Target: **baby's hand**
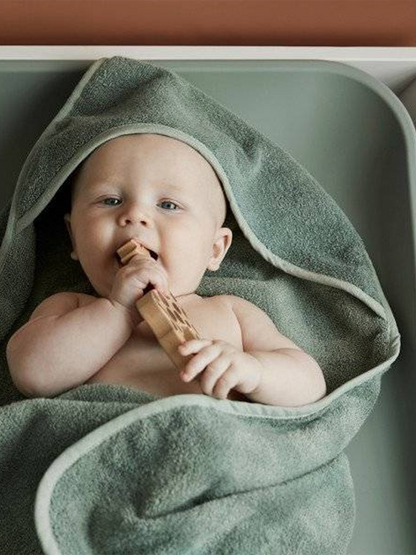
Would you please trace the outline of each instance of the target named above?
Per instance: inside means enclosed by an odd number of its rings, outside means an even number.
[[[167,293],[169,289],[167,272],[152,258],[139,255],[134,255],[126,265],[119,269],[114,280],[111,292],[108,299],[114,304],[118,303],[132,311],[135,307],[135,302],[143,296],[143,292],[147,285],[151,284],[160,291]]]
[[[180,376],[184,381],[189,382],[202,372],[199,380],[201,388],[205,394],[222,399],[227,399],[228,393],[232,389],[244,394],[250,393],[256,389],[260,382],[262,371],[262,365],[255,357],[242,351],[230,344],[220,340],[194,339],[181,344],[178,348],[179,353],[184,356],[191,354],[199,353],[192,358],[181,372]]]

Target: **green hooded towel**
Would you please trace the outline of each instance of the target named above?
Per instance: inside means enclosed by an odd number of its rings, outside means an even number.
[[[313,177],[290,155],[214,99],[173,72],[148,63],[118,56],[97,60],[84,75],[72,94],[34,146],[22,168],[12,201],[0,215],[1,362],[0,455],[0,553],[19,555],[41,553],[67,555],[98,554],[245,554],[330,555],[346,553],[355,519],[354,494],[348,461],[343,451],[371,412],[379,393],[381,377],[399,355],[400,335],[363,242],[344,213]],[[68,177],[92,151],[113,137],[137,133],[156,133],[179,139],[197,150],[212,165],[221,180],[230,208],[225,224],[233,230],[233,242],[219,270],[205,274],[196,292],[200,296],[228,294],[245,298],[265,310],[280,331],[317,360],[323,370],[327,385],[327,396],[316,403],[293,408],[217,399],[201,394],[179,395],[163,398],[125,386],[104,384],[83,385],[53,398],[25,399],[12,385],[4,350],[11,335],[28,320],[35,307],[46,297],[63,290],[95,294],[79,266],[70,259],[70,240],[63,221]]]

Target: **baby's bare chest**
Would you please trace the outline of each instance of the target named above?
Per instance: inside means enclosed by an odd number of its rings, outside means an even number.
[[[167,396],[184,393],[203,393],[196,378],[188,384],[179,378],[179,371],[159,344],[148,324],[144,321],[138,326],[136,330],[117,353],[109,360],[105,366],[85,383],[112,383],[131,386],[156,395]],[[238,321],[231,308],[224,303],[220,301],[218,297],[210,298],[197,297],[196,301],[182,306],[194,326],[202,338],[225,341],[242,350],[241,330]],[[246,400],[245,396],[233,391],[228,395],[228,399]]]

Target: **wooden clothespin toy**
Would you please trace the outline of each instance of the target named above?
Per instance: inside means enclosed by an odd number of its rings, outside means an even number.
[[[187,315],[184,310],[180,307],[172,293],[165,295],[158,291],[151,284],[144,290],[144,294],[136,303],[136,308],[152,330],[157,338],[160,344],[177,368],[181,370],[194,355],[182,356],[178,351],[178,346],[185,341],[202,338],[189,320]],[[131,239],[122,246],[117,251],[122,264],[127,264],[130,259],[137,254],[150,257],[150,252],[136,240]]]

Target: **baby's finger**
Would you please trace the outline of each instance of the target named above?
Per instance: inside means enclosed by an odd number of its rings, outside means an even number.
[[[152,273],[152,282],[159,291],[163,293],[168,294],[169,290],[169,285],[168,278],[165,272],[163,271],[158,271],[157,274]]]
[[[142,267],[143,265],[148,266],[152,266],[154,263],[153,259],[150,256],[148,257],[142,254],[137,254],[132,257],[128,261],[125,265],[126,268],[129,268]]]
[[[230,365],[230,359],[225,355],[221,355],[207,366],[200,379],[200,385],[203,392],[208,395],[220,398],[219,394],[227,396],[229,391],[222,390],[221,387],[219,393],[217,390],[222,377],[227,371]],[[216,390],[216,394],[214,393],[214,389]]]
[[[202,348],[212,344],[212,340],[204,339],[193,339],[179,345],[178,350],[183,356],[185,356],[199,352]]]
[[[191,359],[182,371],[180,375],[183,380],[187,382],[192,380],[210,364],[214,360],[218,357],[221,351],[220,347],[216,344],[212,344],[205,347],[197,354]]]
[[[167,293],[167,288],[165,279],[161,276],[154,276],[153,273],[149,280],[149,284],[150,282],[158,291],[162,292]]]
[[[240,382],[239,372],[234,365],[230,365],[217,381],[212,391],[212,395],[219,399],[227,400],[228,393]]]
[[[167,282],[164,276],[161,274],[145,269],[145,270],[134,275],[135,282],[140,286],[144,288],[150,285],[156,289],[162,292],[167,292],[168,290]]]

